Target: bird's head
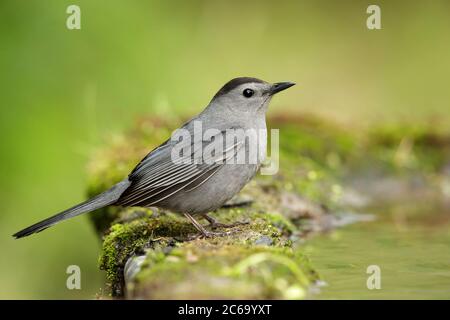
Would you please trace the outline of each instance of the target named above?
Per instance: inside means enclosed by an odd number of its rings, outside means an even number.
[[[296,84],[292,82],[284,82],[270,83],[256,78],[246,77],[240,77],[231,80],[224,85],[214,96],[210,104],[214,105],[225,106],[237,112],[253,113],[254,112],[265,112],[270,101],[273,95]]]

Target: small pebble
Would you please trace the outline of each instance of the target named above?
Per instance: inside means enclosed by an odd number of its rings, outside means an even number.
[[[127,283],[131,283],[131,282],[139,271],[140,271],[142,265],[146,258],[146,255],[142,255],[140,256],[135,256],[128,259],[125,265],[124,270],[124,274],[125,282]]]
[[[269,246],[273,244],[273,239],[268,236],[264,235],[259,238],[255,240],[255,245],[262,245]]]

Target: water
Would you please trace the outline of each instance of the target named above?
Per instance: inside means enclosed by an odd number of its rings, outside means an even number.
[[[326,283],[313,298],[320,299],[450,299],[450,207],[448,202],[421,199],[416,201],[402,201],[398,203],[382,205],[370,210],[378,216],[375,221],[354,224],[314,238],[307,242],[306,249],[316,269]],[[366,272],[369,265],[378,265],[381,271],[381,289],[368,290],[366,282],[369,276]]]

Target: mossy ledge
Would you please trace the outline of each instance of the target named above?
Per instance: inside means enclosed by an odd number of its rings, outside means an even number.
[[[225,223],[240,221],[249,223],[233,227],[230,235],[204,239],[193,239],[199,233],[183,216],[157,209],[131,208],[117,211],[117,216],[103,237],[103,250],[100,260],[100,268],[106,271],[107,283],[113,297],[164,299],[162,298],[230,298],[234,297],[247,298],[303,298],[311,284],[318,280],[318,276],[314,271],[309,262],[299,249],[294,249],[294,242],[304,234],[302,219],[285,204],[282,188],[258,180],[251,183],[236,197],[225,206],[210,215]],[[133,263],[137,256],[139,263]]]
[[[249,209],[221,209],[213,215],[222,221],[230,221],[235,219],[251,221],[249,224],[235,227],[230,235],[208,239],[191,239],[198,233],[191,224],[182,217],[175,214],[157,210],[151,211],[138,208],[131,208],[122,212],[125,222],[114,223],[104,238],[102,254],[100,258],[100,267],[105,271],[112,295],[117,297],[158,299],[173,298],[303,298],[310,284],[318,279],[307,258],[292,248],[292,242],[289,238],[296,228],[279,213],[264,213]],[[126,263],[132,263],[132,257],[145,257],[128,278],[124,277]],[[135,216],[134,220],[127,219],[131,215]]]
[[[247,225],[235,226],[229,236],[191,240],[197,232],[184,216],[156,209],[133,208],[123,209],[110,206],[91,215],[93,225],[103,241],[102,253],[99,260],[100,268],[106,271],[107,286],[112,297],[148,299],[198,298],[275,299],[300,299],[306,297],[309,287],[320,278],[298,244],[309,234],[336,226],[337,212],[348,211],[348,206],[343,199],[348,187],[342,183],[349,175],[375,167],[378,175],[395,175],[400,176],[422,174],[430,186],[438,185],[434,173],[445,168],[450,150],[448,131],[439,131],[434,125],[419,131],[405,124],[399,132],[388,127],[367,129],[343,127],[312,117],[301,116],[285,118],[276,116],[268,121],[271,126],[280,129],[280,171],[274,176],[259,176],[248,184],[234,200],[212,214],[221,222],[248,221]],[[113,137],[109,147],[96,153],[90,166],[89,195],[97,194],[122,179],[149,150],[165,140],[182,121],[142,118],[127,135]]]

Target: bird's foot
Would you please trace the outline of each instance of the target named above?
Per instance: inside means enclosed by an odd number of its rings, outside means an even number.
[[[199,232],[199,234],[194,235],[190,237],[189,236],[189,240],[193,240],[201,238],[212,238],[217,237],[228,236],[236,232],[237,231],[226,231],[222,232],[208,231],[189,214],[185,214],[185,215]],[[219,225],[224,228],[230,228],[237,225],[243,224],[247,224],[247,222],[238,222],[228,225],[218,223],[214,218],[208,217],[209,218],[204,217],[210,222],[210,226],[212,224],[214,224],[210,221],[214,221],[216,224],[216,226]]]
[[[241,225],[245,225],[250,223],[247,221],[237,221],[233,223],[227,224],[219,222],[216,219],[205,214],[205,215],[202,216],[209,222],[209,227],[211,227],[211,229],[223,228],[226,229],[232,228]]]

